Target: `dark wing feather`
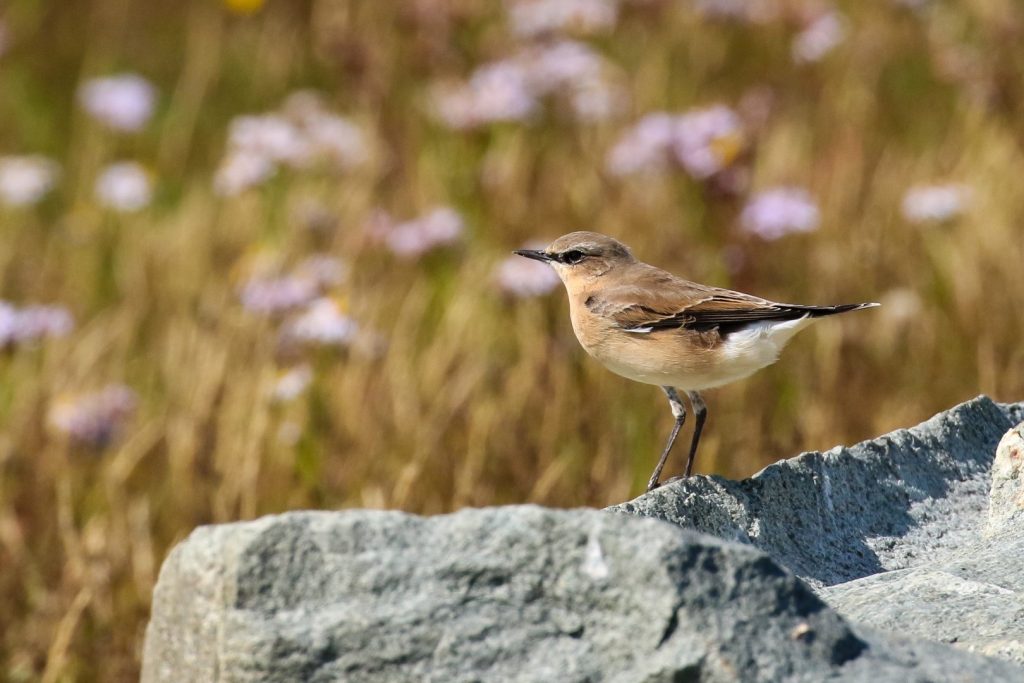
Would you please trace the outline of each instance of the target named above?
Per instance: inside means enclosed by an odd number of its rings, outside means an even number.
[[[781,304],[738,292],[701,285],[682,280],[650,266],[629,284],[606,288],[588,299],[586,304],[593,312],[610,318],[620,327],[627,330],[649,328],[655,330],[683,328],[701,332],[716,329],[724,335],[756,322],[795,320],[806,316],[817,317],[861,308],[865,304],[853,304],[827,307]]]

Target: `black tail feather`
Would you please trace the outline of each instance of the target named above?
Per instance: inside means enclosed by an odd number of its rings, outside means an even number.
[[[868,303],[844,304],[832,306],[809,306],[805,307],[799,306],[793,306],[792,308],[805,310],[812,317],[822,317],[867,308],[876,307],[881,304],[871,302]]]
[[[807,317],[814,318],[823,317],[881,305],[876,303],[858,303],[829,306],[813,306],[782,304],[776,304],[770,308],[763,308],[744,311],[729,310],[707,313],[695,314],[681,326],[699,331],[718,329],[723,335],[744,329],[751,324],[760,322],[796,320]]]

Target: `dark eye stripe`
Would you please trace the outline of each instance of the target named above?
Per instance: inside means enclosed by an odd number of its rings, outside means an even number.
[[[562,263],[571,265],[581,262],[587,255],[587,254],[578,249],[574,249],[563,252],[557,256],[557,260]]]

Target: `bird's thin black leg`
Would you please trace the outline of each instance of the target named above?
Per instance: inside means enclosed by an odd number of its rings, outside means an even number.
[[[657,465],[648,482],[647,491],[651,491],[659,486],[659,478],[679,432],[686,418],[686,411],[685,406],[675,389],[669,386],[661,387],[667,395],[675,421],[667,443],[661,455]]]
[[[695,426],[688,458],[685,471],[685,477],[691,476],[692,468],[701,434],[705,421],[707,413],[706,405],[703,399],[699,393],[695,391],[687,391],[686,393],[691,403],[694,412],[695,422]]]

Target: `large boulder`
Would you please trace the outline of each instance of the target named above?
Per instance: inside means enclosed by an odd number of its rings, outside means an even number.
[[[527,506],[473,510],[431,518],[384,512],[294,513],[243,523],[200,528],[174,550],[162,568],[145,645],[142,681],[561,681],[873,681],[989,681],[1019,674],[1011,664],[955,652],[950,648],[857,632],[798,579],[757,549],[683,531],[668,523],[590,510],[559,511]]]
[[[554,511],[530,506],[469,510],[429,519],[395,512],[291,513],[250,522],[200,528],[172,552],[161,570],[144,648],[143,681],[736,681],[973,681],[1024,680],[1024,562],[1024,427],[1007,432],[1024,417],[1024,404],[1002,405],[980,397],[921,424],[859,445],[784,460],[741,482],[702,476],[676,481],[610,511]]]
[[[746,481],[731,481],[716,477],[695,477],[675,482],[611,510],[660,519],[759,547],[814,587],[824,600],[854,621],[898,634],[917,636],[1024,663],[1024,495],[1020,479],[1024,454],[1024,427],[1010,428],[1024,419],[1024,404],[998,404],[981,396],[938,415],[920,425],[850,447],[839,447],[824,453],[808,453],[774,464]]]
[[[1024,426],[1023,422],[1007,432],[1000,441],[992,468],[992,485],[987,517],[983,529],[976,528],[972,541],[940,558],[920,561],[912,568],[882,573],[821,589],[824,598],[843,613],[862,622],[891,631],[913,634],[958,645],[969,650],[1024,662],[1024,528],[1021,517],[1024,506]]]

